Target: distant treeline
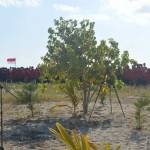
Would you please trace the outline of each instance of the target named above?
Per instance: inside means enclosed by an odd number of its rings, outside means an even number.
[[[11,69],[5,68],[0,68],[0,81],[3,82],[26,82],[37,81],[39,79],[40,75],[40,69],[31,67],[27,68],[19,67],[21,68],[9,68]]]
[[[5,68],[0,68],[0,81],[3,82],[24,82],[39,81],[39,78],[41,74],[41,72],[39,68],[35,68],[31,67],[27,68],[19,67],[21,68],[9,68],[11,69]],[[120,80],[121,79],[127,84],[143,85],[150,84],[150,68],[148,68],[144,65],[146,64],[138,64],[136,65],[135,65],[130,68],[131,67],[126,67],[126,68],[123,75],[119,76]]]

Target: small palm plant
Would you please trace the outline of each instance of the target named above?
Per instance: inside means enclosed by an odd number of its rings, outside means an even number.
[[[134,104],[136,108],[135,117],[137,126],[136,124],[136,128],[138,129],[141,129],[142,127],[143,119],[143,115],[142,114],[143,110],[149,110],[150,106],[149,108],[150,104],[150,98],[148,97],[142,97],[138,99]]]
[[[46,83],[39,83],[38,86],[38,92],[39,94],[37,95],[41,96],[42,99],[47,100],[48,98],[47,93],[46,93],[48,90],[48,84]]]
[[[66,97],[68,98],[72,105],[73,106],[70,106],[66,104],[62,104],[56,105],[50,108],[50,111],[52,111],[56,108],[66,107],[69,108],[70,111],[72,111],[72,117],[77,117],[77,108],[79,103],[81,99],[81,96],[80,95],[78,82],[74,81],[68,81],[70,80],[66,81],[65,83],[59,85],[59,90],[61,90],[64,94],[65,92]]]
[[[23,85],[22,89],[18,89],[20,90],[16,92],[17,94],[18,99],[18,103],[25,104],[27,104],[27,108],[31,111],[31,115],[33,118],[34,114],[34,103],[37,99],[37,94],[36,89],[37,91],[37,85],[33,83],[27,83]]]
[[[78,115],[76,114],[76,110],[80,100],[80,98],[78,94],[78,89],[77,91],[78,86],[77,82],[70,82],[72,81],[68,82],[70,81],[66,82],[63,88],[64,93],[65,93],[70,100],[72,104],[73,110],[73,116],[74,116]]]
[[[69,99],[72,105],[72,107],[68,105],[64,104],[65,105],[57,105],[51,108],[50,110],[52,110],[57,107],[68,107],[72,112],[72,116],[75,117],[77,116],[77,108],[79,103],[81,99],[80,94],[78,88],[79,88],[78,86],[78,82],[74,81],[66,81],[65,83],[60,85],[59,87],[62,92],[65,93],[65,94]]]
[[[98,150],[98,146],[95,144],[90,142],[88,136],[84,134],[78,135],[76,131],[72,130],[65,129],[60,123],[56,123],[56,129],[52,129],[52,128],[49,129],[50,131],[51,132],[65,144],[69,150]],[[111,148],[110,144],[106,144],[101,147],[100,146],[100,150],[111,150]],[[120,146],[119,145],[116,149],[116,150],[120,150]],[[68,133],[69,132],[71,133]]]

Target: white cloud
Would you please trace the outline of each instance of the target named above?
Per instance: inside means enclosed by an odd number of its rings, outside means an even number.
[[[41,0],[0,0],[0,6],[6,7],[13,6],[18,7],[22,6],[31,7],[35,7],[39,5]]]
[[[85,15],[79,14],[76,14],[72,15],[66,17],[69,19],[73,19],[71,18],[76,19],[80,21],[84,19],[88,19],[92,21],[98,21],[96,22],[101,21],[109,21],[110,19],[110,17],[104,14],[91,14]]]
[[[113,12],[114,12],[122,18],[125,18],[127,21],[134,22],[138,23],[143,25],[144,24],[150,23],[150,11],[148,11],[148,9],[150,10],[150,0],[105,0],[105,1],[108,5],[109,9],[111,8]],[[146,7],[147,10],[145,10]]]
[[[94,21],[106,21],[110,20],[110,17],[108,15],[102,14],[96,13],[98,14],[90,14],[86,17]]]
[[[108,21],[110,18],[108,15],[102,14],[98,12],[99,13],[90,13],[84,14],[84,8],[81,12],[80,7],[76,6],[72,6],[67,4],[63,4],[57,3],[58,4],[53,4],[53,8],[58,11],[67,12],[65,13],[70,13],[72,13],[68,15],[68,14],[66,16],[67,19],[76,19],[82,21],[80,20],[86,19],[90,19],[92,21]]]
[[[73,6],[65,4],[53,4],[53,8],[56,10],[65,12],[76,13],[80,12],[80,8],[77,6]]]

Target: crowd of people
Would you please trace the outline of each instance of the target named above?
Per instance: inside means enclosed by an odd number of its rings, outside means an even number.
[[[127,67],[125,70],[123,76],[122,74],[122,79],[125,83],[129,84],[133,84],[140,85],[150,84],[150,68],[147,68],[145,64],[138,64],[134,66],[132,66],[132,68]]]
[[[0,68],[0,82],[25,82],[38,81],[39,78],[41,73],[40,69],[38,68],[31,67],[27,68],[22,67],[18,68],[13,67],[11,68]],[[145,85],[146,84],[150,84],[150,68],[147,68],[145,64],[138,64],[129,68],[131,67],[126,67],[123,74],[120,78],[127,84],[134,84],[138,85],[141,84]]]
[[[12,67],[14,68],[0,68],[0,81],[3,82],[26,82],[37,81],[40,75],[40,69],[32,67],[26,68],[22,67],[18,68]]]

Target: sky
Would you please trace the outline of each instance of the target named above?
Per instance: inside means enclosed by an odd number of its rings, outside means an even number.
[[[129,50],[130,57],[136,60],[140,63],[146,63],[149,68],[150,66],[150,0],[0,0],[0,67],[10,67],[6,60],[8,58],[16,58],[17,62],[16,61],[17,67],[27,67],[32,66],[36,67],[41,61],[41,57],[44,56],[47,51],[46,47],[48,39],[48,28],[53,26],[53,20],[61,16],[67,19],[77,19],[79,22],[83,19],[89,19],[95,22],[95,29],[97,41],[100,42],[100,40],[112,38],[118,42],[119,42],[119,47],[121,51],[125,50]]]

